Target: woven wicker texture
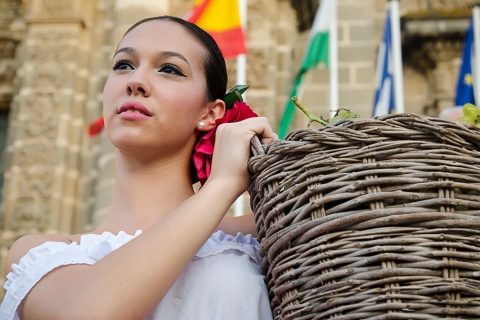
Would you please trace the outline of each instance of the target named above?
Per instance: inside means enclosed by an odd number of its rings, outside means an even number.
[[[283,140],[264,146],[252,142],[253,155],[249,163],[251,178],[249,189],[251,206],[254,211],[265,275],[275,319],[480,319],[480,129],[444,120],[410,114],[396,114],[367,119],[347,119],[326,127],[294,131]]]

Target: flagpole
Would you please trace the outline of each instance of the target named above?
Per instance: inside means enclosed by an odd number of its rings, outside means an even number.
[[[239,54],[236,59],[237,66],[236,69],[236,84],[239,85],[239,84],[244,85],[246,84],[246,54]],[[247,18],[247,0],[238,0],[240,19],[241,26],[246,36],[246,24],[245,22]],[[243,97],[247,96],[244,92]]]
[[[330,92],[330,117],[334,117],[337,110],[339,106],[339,96],[338,73],[338,33],[337,10],[337,0],[332,0],[331,7],[331,20],[329,32],[329,64]]]
[[[473,78],[473,90],[475,102],[478,105],[480,102],[480,83],[479,79],[480,75],[480,32],[477,32],[477,30],[480,30],[480,8],[478,4],[474,5],[472,10],[473,20],[473,45],[474,47],[473,52],[474,56],[472,68]]]
[[[236,84],[245,85],[247,84],[247,75],[246,54],[239,54],[236,58]],[[246,31],[247,11],[248,4],[247,0],[238,0],[238,4],[239,10],[240,20],[243,31],[246,37]],[[242,194],[234,203],[234,209],[233,216],[240,216],[244,214],[244,195]],[[243,96],[244,101],[246,101],[246,93],[244,93]]]
[[[401,113],[405,112],[404,101],[403,74],[402,56],[401,47],[401,38],[399,18],[399,0],[389,0],[390,11],[391,15],[392,48],[393,68],[393,74],[394,82],[393,80],[394,90],[395,108],[397,113]]]

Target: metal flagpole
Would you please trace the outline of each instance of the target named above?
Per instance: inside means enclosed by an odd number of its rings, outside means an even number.
[[[337,0],[331,0],[331,19],[329,28],[329,62],[330,94],[329,92],[330,100],[330,117],[334,116],[339,106],[339,96],[338,73],[338,33],[337,10]]]
[[[393,77],[395,108],[396,113],[401,113],[405,112],[404,101],[403,74],[402,56],[401,49],[401,39],[399,17],[399,0],[389,0],[390,11],[391,15],[392,48],[393,68]]]
[[[236,59],[237,64],[236,71],[236,84],[246,85],[246,77],[246,54],[239,54]],[[247,8],[247,0],[239,0],[238,2],[241,26],[246,36],[246,30]],[[243,96],[245,99],[245,92]]]
[[[246,60],[246,54],[239,54],[236,59],[236,84],[246,85],[247,79],[247,74],[246,69],[247,71]],[[241,25],[246,37],[247,5],[248,5],[247,0],[239,0],[238,2],[240,18]],[[234,203],[234,216],[240,216],[244,214],[244,195],[242,194]],[[246,101],[246,93],[244,93],[243,96],[244,101]]]
[[[473,20],[473,59],[472,63],[473,89],[475,101],[477,105],[480,103],[480,83],[479,79],[480,75],[480,32],[477,32],[477,30],[480,30],[480,8],[478,4],[475,4],[472,10]]]

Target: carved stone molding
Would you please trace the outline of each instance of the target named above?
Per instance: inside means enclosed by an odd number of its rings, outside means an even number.
[[[53,183],[55,168],[62,165],[66,160],[61,147],[56,144],[60,122],[60,116],[69,106],[72,102],[71,91],[74,84],[76,57],[76,48],[74,40],[79,37],[79,27],[63,28],[51,28],[43,26],[37,29],[32,27],[25,41],[25,56],[26,60],[19,73],[20,90],[15,103],[16,114],[13,120],[16,129],[13,133],[18,142],[10,147],[11,157],[14,161],[14,167],[8,169],[7,175],[11,184],[8,190],[17,190],[12,194],[8,194],[6,200],[11,201],[8,205],[6,229],[21,233],[44,232],[50,227],[50,221],[53,208],[58,205],[52,195],[61,191],[56,191]]]
[[[436,12],[443,11],[454,12],[459,11],[470,8],[474,5],[480,3],[480,0],[429,0],[402,0],[400,5],[402,10],[403,11],[428,12]]]
[[[5,59],[11,60],[15,58],[15,54],[16,48],[18,41],[8,38],[0,38],[0,61],[7,60]]]
[[[40,167],[45,169],[49,169],[58,164],[59,153],[55,146],[51,143],[51,139],[48,137],[39,137],[26,140],[23,146],[18,150],[17,155],[18,160],[16,162],[16,166],[23,168],[22,174],[25,174],[25,181],[31,181],[27,178],[31,176],[30,171],[34,172],[38,171]],[[37,183],[35,180],[33,183]]]
[[[432,98],[436,101],[445,100],[451,101],[452,96],[453,98],[455,84],[455,80],[452,79],[450,64],[447,62],[440,62],[437,67],[428,74],[428,78],[430,83],[431,93]]]
[[[30,168],[23,173],[23,178],[18,185],[18,194],[14,206],[14,210],[15,214],[14,219],[9,219],[10,223],[6,226],[10,231],[19,232],[18,236],[26,234],[46,232],[49,225],[51,206],[52,174],[40,165],[35,168]],[[43,148],[48,145],[43,144]]]
[[[459,71],[456,62],[461,57],[464,44],[464,40],[471,14],[471,6],[476,1],[448,1],[432,0],[419,2],[414,5],[412,1],[401,2],[404,14],[401,18],[402,33],[402,52],[404,66],[409,66],[425,77],[428,89],[428,99],[423,106],[422,114],[437,116],[444,108],[452,106],[455,94],[456,73]]]
[[[24,88],[29,88],[30,94],[23,96],[24,100],[21,109],[23,114],[23,118],[28,122],[28,126],[24,126],[25,138],[44,137],[48,139],[54,139],[58,129],[58,117],[64,102],[61,90],[72,85],[70,80],[72,76],[67,64],[75,62],[75,53],[71,44],[71,40],[78,36],[72,31],[49,29],[33,31],[30,36],[29,46],[30,48],[27,52],[27,60],[29,61],[22,71],[22,80]]]
[[[290,4],[294,9],[296,13],[297,19],[297,28],[299,32],[307,31],[311,26],[313,22],[314,17],[320,1],[318,0],[290,0]]]
[[[454,1],[432,0],[426,0],[424,1],[402,1],[401,33],[402,37],[403,56],[406,62],[411,64],[415,67],[419,67],[421,72],[425,72],[430,69],[435,68],[436,61],[445,61],[459,56],[462,49],[466,32],[469,25],[471,14],[471,7],[476,3],[480,3],[480,0],[464,0]]]
[[[430,103],[424,106],[423,113],[432,116],[437,116],[443,108],[451,106],[455,93],[454,91],[456,79],[456,73],[458,69],[454,62],[461,56],[463,47],[463,40],[455,40],[447,37],[443,39],[441,37],[434,39],[426,39],[425,41],[416,43],[419,46],[408,53],[408,48],[403,48],[404,56],[404,64],[409,65],[418,72],[425,75],[429,90],[428,94]]]
[[[440,62],[447,61],[460,57],[463,47],[464,42],[452,39],[444,39],[440,38],[436,41],[429,41],[425,42],[421,49],[428,55],[430,59],[436,62]]]
[[[27,6],[26,15],[27,20],[32,23],[59,23],[76,21],[84,25],[90,22],[92,18],[88,9],[92,6],[95,0],[29,0],[29,5]]]
[[[19,10],[20,6],[20,0],[1,0],[0,3],[0,28],[4,30],[7,29],[10,24],[18,15]]]
[[[43,0],[41,8],[39,15],[43,17],[54,18],[61,18],[70,17],[74,10],[74,6],[75,1],[69,0],[71,1],[57,0]]]
[[[11,101],[12,101],[14,92],[14,86],[13,84],[16,72],[15,53],[18,43],[16,40],[8,38],[0,39],[0,109],[4,110],[9,109]]]
[[[53,27],[51,28],[44,28],[32,31],[30,35],[28,45],[35,48],[35,50],[31,50],[25,60],[33,59],[34,63],[39,63],[47,61],[58,62],[64,62],[73,61],[75,52],[71,49],[73,45],[72,40],[78,38],[78,30],[68,30],[65,28],[57,28]]]
[[[411,66],[420,72],[425,73],[436,68],[439,62],[451,60],[461,56],[464,41],[460,38],[456,39],[437,37],[439,38],[432,38],[414,41],[414,43],[408,43],[403,47],[402,52],[404,63]]]
[[[5,110],[9,109],[14,93],[14,80],[17,67],[15,61],[16,50],[19,43],[18,36],[14,31],[12,25],[18,22],[21,4],[20,0],[2,0],[0,3],[0,110]]]

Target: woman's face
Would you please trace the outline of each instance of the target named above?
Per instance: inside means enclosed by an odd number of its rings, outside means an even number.
[[[190,154],[195,138],[194,129],[201,116],[206,111],[206,83],[203,65],[205,51],[201,44],[196,40],[180,25],[170,21],[152,20],[139,25],[124,36],[113,58],[112,69],[105,86],[103,97],[104,116],[107,135],[114,145],[124,152],[139,151],[143,153],[154,152],[161,155],[176,152],[186,152]]]

